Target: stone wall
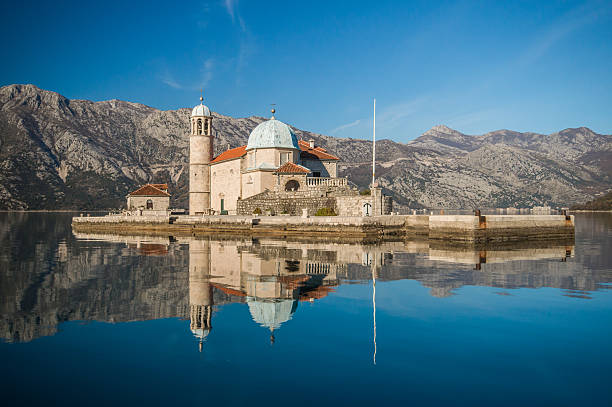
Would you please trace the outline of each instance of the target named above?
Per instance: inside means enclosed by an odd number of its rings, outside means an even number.
[[[373,197],[369,195],[358,195],[356,196],[344,196],[336,198],[336,202],[338,211],[337,213],[341,216],[364,216],[365,212],[364,205],[369,204],[368,214],[371,216],[373,212]]]
[[[258,207],[263,215],[269,212],[273,214],[288,214],[296,216],[302,215],[302,209],[306,208],[310,216],[314,215],[318,209],[325,208],[331,208],[338,216],[365,216],[364,205],[369,204],[369,216],[375,215],[373,201],[373,197],[368,195],[364,196],[356,194],[334,196],[320,189],[312,188],[289,193],[284,192],[268,191],[243,200],[239,200],[237,206],[237,214],[242,215],[251,215]],[[391,214],[391,197],[384,197],[383,215]],[[344,191],[348,194],[351,191]]]
[[[315,197],[295,196],[276,194],[268,191],[243,200],[238,200],[237,211],[239,215],[251,215],[256,209],[260,209],[262,214],[270,213],[275,215],[284,214],[288,214],[296,216],[301,215],[304,208],[308,210],[308,215],[312,216],[321,208],[332,208],[337,214],[336,201],[334,197]]]

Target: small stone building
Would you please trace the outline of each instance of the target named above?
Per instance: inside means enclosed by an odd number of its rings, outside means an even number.
[[[146,184],[135,191],[127,195],[127,209],[131,211],[136,210],[141,210],[145,213],[150,214],[165,214],[168,210],[170,206],[170,195],[167,191],[168,187],[167,184]]]

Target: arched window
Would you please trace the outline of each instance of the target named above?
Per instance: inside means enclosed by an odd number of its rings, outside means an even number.
[[[197,121],[197,134],[200,135],[202,134],[202,121],[203,120],[199,119]]]
[[[285,191],[298,191],[300,186],[299,182],[295,180],[289,180],[285,185]]]
[[[148,210],[152,210],[153,208],[153,201],[150,199],[149,198],[146,202],[146,209]]]
[[[204,134],[208,134],[209,132],[208,133],[209,127],[209,121],[205,119],[204,122]]]

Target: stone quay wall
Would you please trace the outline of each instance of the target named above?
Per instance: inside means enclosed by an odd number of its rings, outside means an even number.
[[[326,236],[339,238],[368,237],[366,238],[397,237],[416,235],[427,236],[431,242],[476,243],[528,242],[535,240],[574,240],[574,217],[563,215],[489,215],[485,216],[441,215],[437,216],[417,215],[355,216],[316,216],[312,217],[292,216],[191,216],[185,215],[173,216],[140,216],[110,215],[99,217],[73,217],[73,229],[77,232],[132,234],[175,235],[218,234],[222,233],[243,235],[298,236]]]
[[[490,215],[482,216],[460,215],[440,215],[436,216],[429,216],[429,238],[436,240],[445,240],[479,242],[492,242],[515,241],[537,239],[565,239],[574,236],[574,216],[562,215]]]

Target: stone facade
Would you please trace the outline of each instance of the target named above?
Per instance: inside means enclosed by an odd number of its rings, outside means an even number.
[[[166,212],[170,205],[170,196],[128,196],[127,201],[127,210],[134,210],[141,209],[149,211],[159,211]]]
[[[336,211],[336,201],[334,197],[297,196],[299,197],[279,194],[268,191],[253,197],[238,201],[237,206],[237,211],[239,215],[249,215],[255,213],[258,208],[262,215],[268,214],[273,215],[286,214],[296,216],[302,214],[303,209],[306,209],[309,216],[314,216],[317,211],[321,208],[330,208]]]
[[[242,160],[238,159],[221,162],[211,167],[211,207],[220,213],[224,211],[231,214],[236,214],[237,202],[241,196],[242,188],[240,175],[242,170],[241,166]]]
[[[337,216],[375,216],[392,214],[392,198],[385,196],[380,193],[373,195],[360,195],[357,191],[347,188],[338,190],[319,188],[308,188],[296,191],[286,192],[281,187],[274,191],[268,191],[249,198],[237,201],[237,215],[252,215],[258,208],[262,215],[275,215],[286,214],[294,216],[301,216],[305,208],[308,215],[313,217],[319,209],[326,208],[332,209]]]

